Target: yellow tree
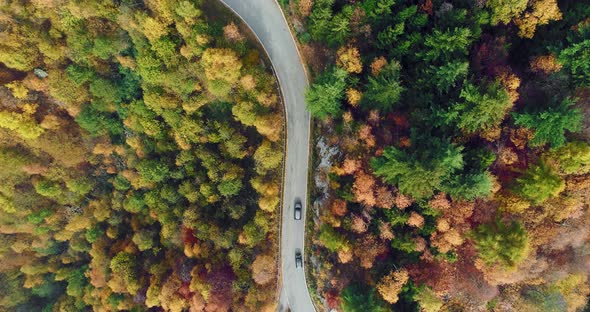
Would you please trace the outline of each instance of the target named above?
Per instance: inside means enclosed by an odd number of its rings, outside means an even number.
[[[519,29],[519,36],[526,38],[532,38],[538,25],[543,25],[547,24],[551,21],[557,20],[561,20],[562,14],[559,8],[556,0],[537,0],[528,5],[532,10],[526,13],[520,17],[515,19],[515,22]]]
[[[398,296],[401,291],[403,286],[405,285],[409,278],[408,273],[406,269],[402,269],[398,271],[392,271],[387,275],[382,278],[377,285],[377,289],[380,294],[384,300],[392,304],[396,303],[399,299]]]
[[[162,21],[158,19],[148,16],[140,16],[140,22],[143,29],[143,34],[152,42],[167,34],[167,24]]]
[[[362,65],[359,51],[356,47],[350,46],[346,46],[340,48],[337,52],[337,65],[341,67],[350,73],[357,73],[357,74],[362,72]]]
[[[530,61],[530,67],[533,72],[538,73],[550,74],[551,73],[557,72],[561,70],[562,66],[557,60],[556,56],[553,53],[548,55],[543,55],[535,57]]]
[[[273,145],[270,141],[264,140],[261,144],[257,149],[254,154],[254,158],[256,165],[256,171],[261,174],[277,169],[280,165],[282,160],[282,156],[281,149],[277,146]]]
[[[242,64],[234,50],[228,49],[208,48],[203,54],[201,61],[201,63],[205,71],[206,78],[210,81],[222,81],[229,84],[233,84],[239,80]]]

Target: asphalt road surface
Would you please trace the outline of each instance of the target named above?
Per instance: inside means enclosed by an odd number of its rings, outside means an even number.
[[[310,312],[315,311],[308,290],[305,279],[304,268],[295,268],[295,250],[300,249],[303,256],[305,221],[306,209],[310,127],[310,115],[306,108],[304,95],[308,82],[304,67],[298,54],[297,48],[286,21],[276,0],[220,0],[244,20],[256,35],[266,51],[272,63],[275,73],[278,78],[286,109],[287,131],[287,150],[285,168],[282,217],[281,257],[283,286],[280,299],[279,310],[284,310],[287,304],[293,312]],[[303,205],[303,215],[301,220],[294,220],[294,202],[296,198],[300,199]]]

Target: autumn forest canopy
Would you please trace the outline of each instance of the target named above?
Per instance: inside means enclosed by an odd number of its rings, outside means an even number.
[[[312,83],[304,95],[313,119],[309,193],[304,260],[310,294],[318,308],[344,312],[413,311],[419,312],[482,311],[589,311],[590,280],[590,2],[576,0],[278,0],[294,32]],[[145,311],[201,312],[276,311],[280,284],[278,243],[284,136],[284,113],[269,62],[247,27],[216,0],[0,0],[0,312]]]
[[[0,232],[0,311],[148,311],[272,311],[276,305],[277,222],[282,154],[282,111],[271,72],[243,27],[218,4],[207,1],[3,1],[0,6]]]
[[[590,96],[590,4],[586,1],[526,0],[501,1],[383,0],[284,0],[283,6],[291,18],[315,81],[306,94],[308,108],[316,119],[315,188],[311,199],[320,207],[311,225],[312,267],[308,275],[317,305],[342,311],[579,311],[585,308],[590,290],[589,276],[590,174],[590,135],[588,119]]]

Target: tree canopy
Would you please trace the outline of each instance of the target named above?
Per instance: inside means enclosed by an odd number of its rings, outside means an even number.
[[[347,76],[347,72],[345,70],[338,67],[334,67],[328,70],[319,77],[317,79],[307,92],[306,97],[307,106],[313,116],[321,119],[325,119],[329,116],[336,116],[342,112],[341,103],[344,96],[345,85],[345,80]]]
[[[488,265],[498,264],[508,268],[516,265],[526,258],[529,247],[529,241],[526,230],[520,223],[513,221],[507,224],[497,219],[495,222],[481,225],[474,230],[472,235],[479,253],[479,257]]]
[[[427,198],[433,195],[435,190],[440,190],[454,172],[463,168],[464,164],[461,152],[462,148],[453,145],[447,142],[432,140],[428,152],[423,153],[419,150],[404,151],[394,147],[387,147],[384,151],[383,156],[371,159],[371,166],[375,174],[389,183],[393,185],[397,185],[401,193],[418,199],[423,198]]]
[[[535,112],[519,113],[514,113],[513,116],[517,125],[523,126],[534,130],[534,136],[530,143],[533,146],[541,146],[549,143],[553,148],[562,146],[566,141],[565,135],[566,131],[576,132],[581,129],[582,116],[580,110],[571,107],[575,102],[572,98],[567,98],[556,104],[551,106],[545,110]]]

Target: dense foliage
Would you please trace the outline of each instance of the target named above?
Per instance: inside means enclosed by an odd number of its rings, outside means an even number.
[[[283,0],[297,30],[305,58],[316,78],[309,91],[308,106],[317,120],[316,187],[314,198],[318,207],[312,247],[312,283],[328,309],[333,307],[345,311],[383,310],[404,311],[575,311],[585,306],[590,289],[587,263],[590,180],[588,162],[590,149],[588,132],[590,7],[585,1],[527,0],[507,1],[377,0]]]
[[[261,57],[226,12],[210,1],[63,1],[7,1],[0,5],[0,127],[0,311],[119,311],[269,311],[276,308],[277,229],[282,153],[282,116],[273,75],[261,66]]]

